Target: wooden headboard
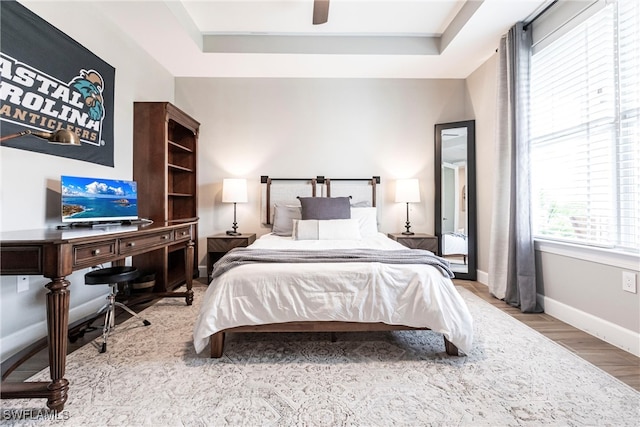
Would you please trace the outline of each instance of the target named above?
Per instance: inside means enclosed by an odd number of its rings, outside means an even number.
[[[268,225],[272,225],[273,215],[273,208],[275,204],[300,204],[296,197],[316,197],[319,193],[318,185],[324,184],[324,181],[318,183],[318,178],[272,178],[268,176],[261,176],[261,183],[265,185],[262,190],[261,217],[263,224]]]
[[[374,176],[370,178],[325,178],[325,197],[351,197],[351,205],[367,204],[372,207],[376,207],[376,185],[380,183],[380,176]]]
[[[273,221],[274,204],[300,205],[296,197],[351,197],[353,205],[361,205],[376,206],[376,185],[380,183],[380,176],[375,176],[368,178],[326,178],[320,175],[313,178],[272,178],[268,176],[261,176],[261,183],[264,184],[262,191],[261,216],[263,225],[271,225]]]

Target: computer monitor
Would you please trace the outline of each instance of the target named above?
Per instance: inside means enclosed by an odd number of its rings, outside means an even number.
[[[135,181],[119,180],[103,178],[97,178],[70,176],[61,176],[61,217],[63,223],[77,223],[94,224],[132,221],[138,219],[137,194],[137,186]]]

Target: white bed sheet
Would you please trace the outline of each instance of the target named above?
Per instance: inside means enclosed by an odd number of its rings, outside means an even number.
[[[249,264],[236,267],[213,280],[205,293],[194,328],[194,346],[198,353],[207,347],[212,334],[232,327],[298,321],[382,322],[387,324],[429,328],[440,333],[466,354],[471,350],[473,342],[473,322],[467,307],[451,280],[434,267],[426,265],[397,265],[371,262],[353,263],[307,263]],[[374,236],[360,240],[334,240],[298,241],[270,234],[260,237],[249,248],[298,249],[324,250],[340,248],[407,249],[379,232]]]
[[[443,234],[443,255],[467,255],[468,250],[468,246],[467,239],[463,237],[452,234]]]

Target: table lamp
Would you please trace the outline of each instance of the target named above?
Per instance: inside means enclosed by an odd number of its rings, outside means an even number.
[[[247,192],[247,184],[246,179],[238,179],[233,178],[229,179],[224,179],[223,182],[222,203],[233,203],[234,207],[234,217],[232,229],[227,231],[226,234],[232,236],[238,236],[242,233],[237,232],[236,211],[236,203],[245,203],[248,201]]]
[[[403,235],[413,235],[414,233],[410,231],[409,208],[409,203],[413,203],[420,202],[419,179],[400,179],[396,181],[396,196],[395,201],[399,203],[406,203],[406,231],[402,232]]]

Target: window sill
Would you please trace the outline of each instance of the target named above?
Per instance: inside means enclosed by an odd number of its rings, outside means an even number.
[[[627,253],[604,248],[592,247],[562,242],[539,239],[534,239],[535,250],[542,252],[560,255],[578,259],[602,264],[620,268],[638,271],[640,270],[640,255]]]

